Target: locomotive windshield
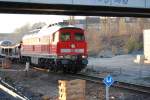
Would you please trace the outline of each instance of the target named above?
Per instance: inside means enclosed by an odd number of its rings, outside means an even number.
[[[83,33],[75,33],[75,40],[78,41],[84,40],[85,38]]]
[[[61,33],[61,37],[60,37],[62,41],[66,41],[70,40],[71,36],[71,34],[69,33]]]

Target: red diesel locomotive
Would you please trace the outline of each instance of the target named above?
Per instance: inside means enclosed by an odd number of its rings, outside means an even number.
[[[87,52],[87,44],[85,40],[84,30],[80,28],[66,24],[65,24],[61,22],[60,23],[52,24],[48,26],[46,26],[39,30],[35,31],[35,33],[28,35],[24,36],[22,40],[21,51],[21,58],[25,60],[24,61],[28,60],[32,64],[46,67],[53,71],[59,71],[75,73],[80,71],[86,67],[88,62],[87,57],[88,57]]]

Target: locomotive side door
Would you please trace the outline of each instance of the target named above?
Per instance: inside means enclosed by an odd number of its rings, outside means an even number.
[[[56,32],[52,34],[51,43],[51,53],[53,54],[57,54],[57,43],[59,39],[59,32]]]

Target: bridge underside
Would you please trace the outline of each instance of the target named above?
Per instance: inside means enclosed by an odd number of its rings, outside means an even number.
[[[85,6],[79,5],[81,6],[73,5],[69,5],[51,4],[37,4],[29,3],[5,2],[0,1],[0,13],[16,13],[21,14],[19,13],[26,14],[45,14],[62,15],[75,15],[81,16],[79,15],[90,16],[112,16],[125,17],[123,16],[130,17],[150,17],[150,9],[136,8],[117,7],[113,7],[99,6]]]

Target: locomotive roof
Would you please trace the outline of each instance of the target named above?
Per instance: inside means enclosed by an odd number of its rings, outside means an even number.
[[[26,35],[22,38],[25,39],[33,37],[40,37],[46,35],[50,35],[57,31],[61,29],[68,28],[69,28],[73,29],[71,28],[82,29],[72,25],[53,25],[55,26],[52,26],[48,27],[50,26],[45,26],[38,32],[32,34]]]

